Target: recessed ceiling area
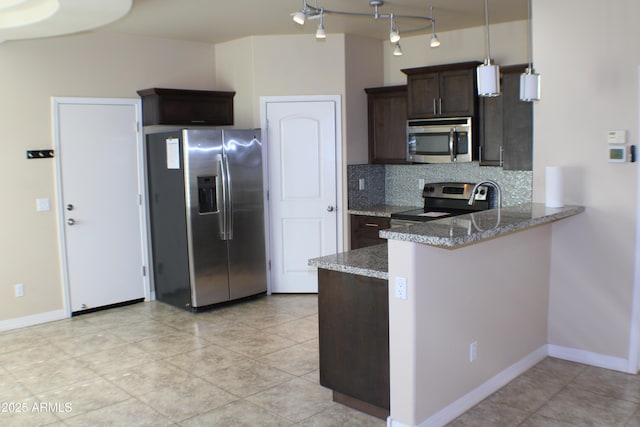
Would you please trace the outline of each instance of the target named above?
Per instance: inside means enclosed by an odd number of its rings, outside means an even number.
[[[96,29],[113,22],[125,16],[131,9],[134,0],[0,0],[0,41],[40,38],[58,36]]]

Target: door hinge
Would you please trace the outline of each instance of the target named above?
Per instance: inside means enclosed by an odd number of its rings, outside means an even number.
[[[136,123],[136,131],[139,133],[141,130],[141,123],[142,122],[138,121]]]
[[[146,266],[142,266],[142,273],[143,277],[146,277],[147,275],[147,270]]]
[[[139,194],[139,205],[142,206],[143,204],[143,199],[142,194]]]
[[[268,263],[268,270],[271,271],[271,260],[269,260]]]
[[[270,199],[270,195],[268,189],[266,192],[266,200],[269,201]]]

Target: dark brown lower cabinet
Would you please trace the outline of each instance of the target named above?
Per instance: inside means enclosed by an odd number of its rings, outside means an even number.
[[[356,249],[379,244],[387,243],[387,240],[379,237],[379,231],[390,228],[390,218],[382,217],[359,215],[355,215],[351,214],[351,249]]]
[[[320,384],[333,390],[333,400],[385,420],[389,414],[390,402],[389,391],[389,340],[388,317],[388,281],[380,279],[322,269],[318,269],[318,281],[320,372]]]

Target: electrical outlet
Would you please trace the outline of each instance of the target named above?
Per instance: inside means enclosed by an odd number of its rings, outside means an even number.
[[[23,297],[24,295],[24,285],[22,284],[16,284],[14,288],[15,288],[15,296],[18,297]]]
[[[469,360],[471,363],[475,361],[477,358],[477,353],[478,349],[477,348],[478,344],[476,340],[469,345]]]
[[[423,189],[425,184],[425,180],[423,179],[419,179],[419,183],[418,187],[421,191]]]
[[[402,277],[396,277],[395,280],[395,298],[398,299],[406,300],[407,298],[407,279]]]
[[[365,189],[365,180],[364,178],[360,178],[358,182],[359,182],[359,190],[361,191]]]

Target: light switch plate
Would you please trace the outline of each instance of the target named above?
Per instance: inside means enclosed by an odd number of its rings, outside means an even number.
[[[49,211],[51,210],[50,201],[48,198],[40,198],[36,199],[36,207],[37,211],[41,212],[44,211]]]

